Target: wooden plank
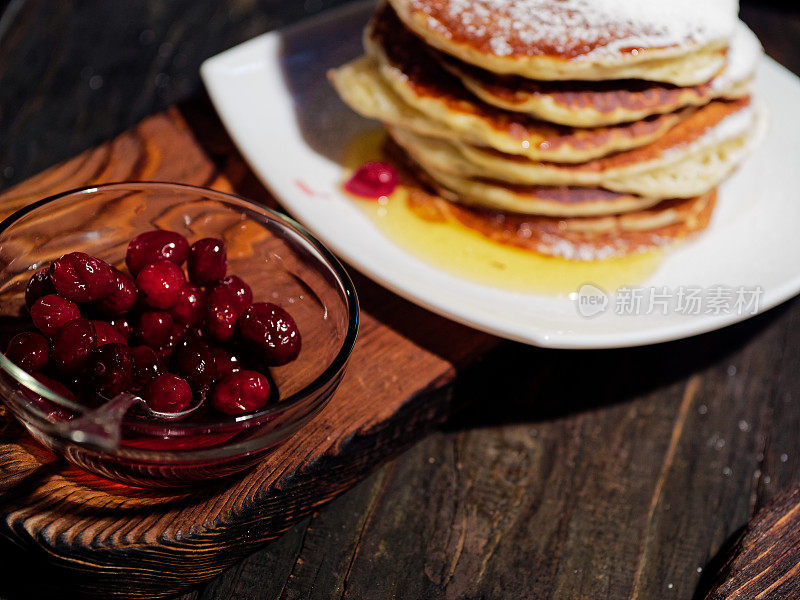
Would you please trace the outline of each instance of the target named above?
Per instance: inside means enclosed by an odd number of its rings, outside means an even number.
[[[4,415],[3,442],[0,446],[0,537],[45,558],[59,586],[67,585],[84,595],[149,597],[168,594],[208,579],[306,516],[316,507],[334,497],[421,436],[450,412],[456,369],[467,366],[497,344],[497,340],[430,314],[359,278],[364,312],[360,336],[348,373],[331,403],[315,420],[246,475],[229,484],[169,496],[108,484],[54,461]],[[237,187],[208,156],[190,124],[176,108],[150,118],[118,138],[35,177],[0,196],[0,208],[4,215],[37,199],[77,186],[123,180],[170,180],[230,191]],[[227,173],[246,174],[237,155],[215,156]],[[220,127],[213,118],[200,119],[195,111],[192,117],[193,127]],[[218,130],[201,135],[207,144],[225,137]]]

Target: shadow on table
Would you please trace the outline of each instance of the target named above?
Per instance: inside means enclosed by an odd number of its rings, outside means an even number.
[[[494,356],[488,369],[477,370],[458,383],[463,402],[461,410],[446,424],[449,430],[458,430],[524,422],[544,421],[612,404],[624,403],[668,387],[682,381],[735,353],[791,307],[789,303],[750,320],[718,331],[683,340],[651,346],[616,350],[571,351],[549,350],[513,344],[506,345]]]

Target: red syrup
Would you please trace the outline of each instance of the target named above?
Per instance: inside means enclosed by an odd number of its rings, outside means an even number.
[[[396,169],[390,164],[383,162],[369,162],[358,169],[344,185],[346,191],[358,197],[375,200],[392,195],[399,183],[399,178]]]

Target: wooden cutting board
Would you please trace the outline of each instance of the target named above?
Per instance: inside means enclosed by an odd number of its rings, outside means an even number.
[[[361,277],[356,277],[363,315],[359,338],[347,375],[329,405],[311,423],[252,470],[231,482],[169,495],[126,488],[91,477],[63,463],[34,443],[0,407],[0,534],[5,574],[17,568],[36,573],[35,583],[62,593],[68,589],[82,597],[163,597],[213,577],[349,487],[422,436],[452,411],[455,378],[497,345],[499,340],[447,321],[398,298]],[[2,216],[41,198],[80,186],[118,181],[147,180],[180,182],[234,192],[273,205],[274,201],[255,180],[205,103],[154,115],[112,141],[52,168],[0,195]]]

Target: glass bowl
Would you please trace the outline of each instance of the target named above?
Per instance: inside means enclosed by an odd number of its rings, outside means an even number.
[[[83,431],[72,431],[64,422],[92,419],[89,410],[48,388],[0,354],[0,398],[37,440],[78,467],[110,480],[139,487],[180,486],[226,476],[250,467],[294,433],[326,404],[341,381],[358,332],[359,313],[357,296],[351,280],[340,262],[298,223],[263,206],[232,195],[191,186],[155,183],[119,183],[85,188],[53,196],[22,209],[0,223],[0,317],[3,348],[11,336],[29,323],[24,303],[24,291],[31,274],[66,253],[81,250],[122,268],[128,241],[140,233],[157,228],[178,231],[191,242],[204,237],[223,238],[228,248],[229,272],[245,279],[252,286],[254,300],[278,303],[292,314],[304,340],[299,358],[288,365],[268,369],[280,399],[259,412],[237,417],[191,417],[179,422],[146,421],[131,414],[94,425],[116,432],[116,440],[100,442]]]

